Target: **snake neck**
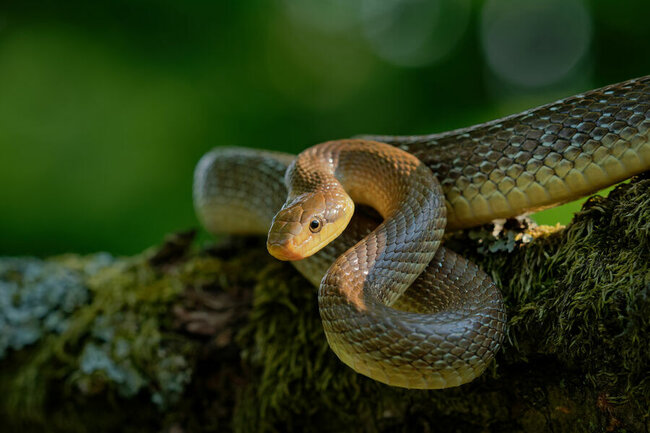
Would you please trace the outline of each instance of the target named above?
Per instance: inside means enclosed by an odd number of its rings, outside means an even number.
[[[350,139],[331,141],[314,146],[301,153],[287,171],[285,182],[289,191],[289,202],[302,194],[318,191],[333,195],[344,194],[348,196],[356,203],[373,207],[385,220],[393,217],[406,205],[419,206],[424,196],[419,183],[423,178],[428,180],[424,188],[430,187],[434,194],[441,191],[435,180],[430,181],[432,175],[429,169],[415,157],[383,143],[369,140]],[[429,204],[436,209],[440,205],[436,202]]]
[[[390,306],[417,277],[431,260],[439,245],[446,221],[446,212],[442,192],[437,181],[429,169],[413,156],[383,143],[364,140],[341,140],[321,144],[302,153],[288,172],[287,178],[291,196],[296,197],[307,191],[328,189],[339,194],[341,188],[355,203],[371,206],[385,219],[376,229],[336,260],[323,282],[322,286],[335,290],[359,309],[365,309],[368,296]],[[398,261],[400,269],[396,273],[389,265]]]

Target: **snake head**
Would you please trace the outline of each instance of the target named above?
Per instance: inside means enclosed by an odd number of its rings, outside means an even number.
[[[267,248],[270,254],[281,260],[299,260],[313,255],[341,234],[347,226],[354,212],[354,203],[350,197],[344,193],[329,191],[321,192],[305,193],[293,198],[289,199],[273,219],[267,241]]]

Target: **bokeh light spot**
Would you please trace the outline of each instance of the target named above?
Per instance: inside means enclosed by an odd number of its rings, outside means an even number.
[[[484,6],[481,25],[481,39],[487,62],[492,70],[502,78],[515,84],[534,87],[549,85],[561,80],[585,55],[590,45],[592,21],[590,13],[581,0],[548,0],[544,1],[528,0],[488,0]]]
[[[400,66],[422,66],[440,60],[454,48],[466,30],[471,7],[469,0],[363,0],[361,9],[364,34],[377,55],[387,61]]]
[[[358,18],[359,0],[285,0],[284,2],[287,10],[292,19],[297,23],[310,28],[314,28],[324,32],[333,33],[339,32],[350,28],[357,24]]]

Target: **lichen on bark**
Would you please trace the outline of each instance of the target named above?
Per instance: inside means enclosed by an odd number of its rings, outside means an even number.
[[[0,355],[0,419],[25,431],[330,431],[648,431],[650,427],[650,177],[647,173],[619,186],[606,197],[592,197],[566,228],[535,227],[509,220],[501,231],[488,226],[447,235],[445,244],[481,265],[503,291],[509,318],[507,338],[495,362],[483,376],[469,384],[448,390],[418,391],[391,388],[357,374],[341,363],[327,346],[318,314],[317,291],[288,264],[277,262],[267,255],[260,240],[226,238],[207,248],[191,242],[191,236],[181,235],[132,258],[114,258],[106,255],[57,257],[45,260],[31,259],[19,266],[14,258],[0,259],[0,291],[11,292],[0,305],[0,322],[4,330]],[[60,283],[74,302],[44,297],[42,288],[54,281]]]

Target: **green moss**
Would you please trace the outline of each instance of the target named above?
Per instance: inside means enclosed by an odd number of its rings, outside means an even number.
[[[481,262],[499,281],[509,307],[510,325],[509,339],[517,350],[506,352],[513,359],[526,359],[534,355],[554,355],[569,367],[580,368],[594,388],[608,394],[610,401],[635,405],[647,413],[650,406],[650,390],[647,366],[650,359],[650,301],[650,180],[646,177],[618,187],[606,198],[596,196],[588,201],[566,229],[540,236],[528,244],[522,244],[518,253],[494,255]]]
[[[44,263],[43,277],[47,287],[55,287],[67,291],[61,302],[71,296],[70,285],[62,285],[57,273],[52,272],[52,267],[65,269],[68,277],[83,289],[85,304],[76,303],[74,309],[61,308],[60,302],[49,307],[56,312],[69,312],[63,328],[58,332],[50,332],[44,327],[42,331],[42,341],[31,349],[12,354],[6,361],[7,368],[0,373],[0,389],[8,391],[0,404],[0,411],[18,425],[42,425],[53,399],[69,399],[80,396],[90,399],[98,395],[131,398],[145,391],[154,404],[164,407],[177,402],[191,376],[191,363],[185,358],[194,348],[194,343],[176,338],[168,331],[170,305],[183,290],[183,283],[176,277],[162,272],[149,265],[146,254],[132,259],[109,259],[104,255],[81,258],[73,255],[53,259]],[[73,414],[65,420],[66,428],[72,431],[82,429],[81,414]],[[39,289],[41,283],[26,281],[21,288],[23,293],[30,293]],[[39,297],[40,305],[45,304]]]
[[[70,315],[80,306],[88,302],[89,294],[79,274],[59,264],[32,258],[9,258],[0,261],[0,360],[13,350],[18,350],[35,343],[45,335],[51,333],[60,334],[68,328]]]

